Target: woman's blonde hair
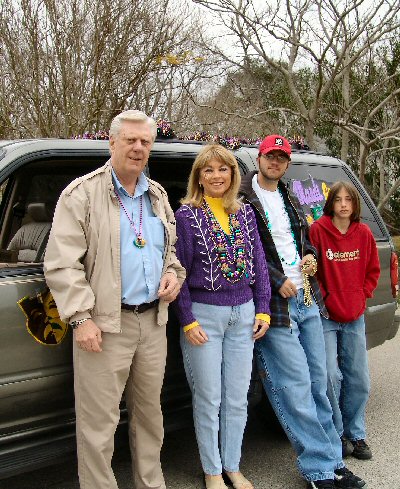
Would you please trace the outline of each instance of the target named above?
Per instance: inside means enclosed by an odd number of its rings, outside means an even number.
[[[202,148],[198,154],[193,164],[189,178],[186,196],[181,201],[182,204],[190,204],[195,207],[201,207],[203,199],[203,190],[200,184],[200,172],[210,161],[214,159],[230,167],[232,171],[230,188],[225,193],[222,198],[223,206],[226,212],[230,213],[234,213],[240,208],[241,204],[238,198],[238,194],[241,178],[237,161],[233,154],[224,147],[218,144],[209,144]]]

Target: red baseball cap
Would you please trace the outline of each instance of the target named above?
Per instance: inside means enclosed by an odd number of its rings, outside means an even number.
[[[291,146],[287,139],[279,135],[270,135],[266,137],[261,143],[259,149],[259,154],[266,154],[274,150],[279,150],[284,152],[289,158],[291,154]]]

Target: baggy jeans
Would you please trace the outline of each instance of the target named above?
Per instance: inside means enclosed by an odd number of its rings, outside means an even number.
[[[304,306],[304,291],[300,289],[297,296],[289,299],[290,328],[282,327],[273,327],[268,330],[264,337],[257,341],[255,347],[256,356],[261,378],[269,400],[297,455],[297,461],[299,469],[304,478],[309,481],[334,479],[334,470],[343,467],[341,441],[333,423],[331,407],[327,395],[327,382],[325,348],[322,326],[318,307],[314,303],[309,307]]]

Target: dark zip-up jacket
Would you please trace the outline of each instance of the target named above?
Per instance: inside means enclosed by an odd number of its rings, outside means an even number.
[[[252,187],[252,179],[256,172],[252,172],[243,176],[240,191],[246,201],[252,205],[256,216],[258,229],[267,261],[271,288],[271,299],[270,303],[271,315],[271,327],[290,327],[290,322],[288,308],[288,300],[279,294],[279,290],[288,277],[284,273],[281,261],[279,257],[271,234],[268,228],[268,220],[266,216],[261,203]],[[313,254],[317,259],[317,251],[311,244],[309,240],[309,229],[307,221],[299,201],[295,195],[288,190],[281,180],[278,185],[282,193],[285,205],[295,237],[298,250],[301,258],[308,254]],[[325,307],[320,289],[316,277],[310,277],[310,281],[313,297],[319,308],[320,312],[324,317],[328,317],[328,313]]]

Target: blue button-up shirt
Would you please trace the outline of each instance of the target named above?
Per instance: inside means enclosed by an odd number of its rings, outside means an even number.
[[[120,243],[121,265],[122,295],[122,302],[127,304],[136,305],[152,301],[158,298],[157,292],[159,287],[163,264],[164,242],[164,227],[160,219],[154,215],[148,193],[148,181],[142,172],[138,179],[133,197],[127,192],[119,181],[113,169],[112,171],[114,186],[130,218],[134,223],[134,230],[124,210],[120,205]],[[140,199],[141,195],[143,200],[142,217],[142,236],[146,241],[144,248],[139,248],[133,244],[137,236],[135,230],[139,233],[140,225]]]

